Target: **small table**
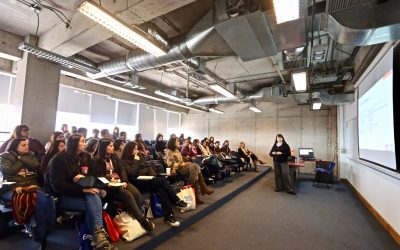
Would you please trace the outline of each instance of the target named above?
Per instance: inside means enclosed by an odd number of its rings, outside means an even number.
[[[300,168],[305,167],[305,162],[304,160],[296,159],[296,161],[292,162],[288,162],[289,168],[289,172],[291,177],[293,172],[293,181],[296,182],[297,176],[298,175],[300,174]],[[296,176],[296,169],[298,173]],[[293,170],[294,168],[294,172]]]

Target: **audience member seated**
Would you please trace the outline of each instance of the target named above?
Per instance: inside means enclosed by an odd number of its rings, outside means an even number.
[[[135,135],[135,142],[137,143],[139,150],[141,153],[143,155],[147,157],[150,153],[142,138],[142,133],[141,135],[140,133]]]
[[[114,153],[120,160],[122,152],[124,148],[125,144],[122,139],[116,139],[114,142]]]
[[[121,139],[125,144],[127,141],[127,132],[123,131],[121,131],[119,135],[119,139]]]
[[[100,132],[101,139],[110,139],[112,138],[110,134],[108,129],[102,129]]]
[[[201,150],[201,154],[203,158],[206,158],[210,156],[211,154],[207,145],[207,140],[204,140],[203,138],[203,140],[199,146]]]
[[[0,169],[3,175],[4,179],[11,182],[15,182],[15,184],[9,185],[3,185],[1,189],[1,196],[8,200],[13,200],[13,212],[14,218],[18,224],[28,224],[28,229],[31,233],[36,225],[33,215],[36,205],[36,191],[39,187],[38,177],[39,163],[38,159],[34,155],[34,153],[29,151],[28,140],[25,138],[21,138],[17,139],[12,139],[9,143],[4,153],[0,154]]]
[[[111,245],[107,239],[107,234],[103,228],[102,209],[102,203],[99,194],[100,190],[96,188],[84,188],[77,184],[78,180],[86,177],[80,173],[81,166],[88,166],[87,152],[84,152],[85,140],[81,134],[72,134],[67,141],[66,150],[56,155],[50,163],[49,170],[49,180],[54,193],[59,196],[58,206],[62,209],[82,211],[85,215],[85,222],[90,231],[93,236],[92,243],[97,249],[118,249]]]
[[[99,139],[99,130],[95,128],[95,129],[92,130],[92,135],[88,140],[95,138],[93,139]]]
[[[156,152],[157,152],[163,155],[164,157],[166,148],[166,143],[163,139],[163,135],[159,133],[156,138],[155,147]]]
[[[68,138],[70,134],[68,129],[68,125],[66,124],[62,124],[61,128],[61,132],[64,134],[64,138],[66,139]]]
[[[238,157],[245,160],[249,164],[251,159],[253,162],[255,171],[258,172],[257,165],[258,162],[262,164],[264,164],[264,162],[260,161],[256,155],[247,149],[244,142],[240,142],[240,146],[238,149]]]
[[[78,128],[77,133],[81,134],[85,139],[86,141],[87,133],[87,129],[83,127],[79,127],[81,128]]]
[[[179,137],[178,139],[179,143],[179,145],[183,145],[185,138],[184,139],[184,134],[182,133]]]
[[[208,144],[208,148],[211,155],[217,154],[215,152],[215,146],[213,141],[209,141]]]
[[[185,209],[187,207],[187,203],[179,199],[167,181],[164,177],[154,177],[153,179],[141,181],[137,179],[139,175],[140,176],[155,176],[156,174],[154,170],[140,153],[136,142],[128,142],[124,149],[121,159],[122,159],[122,168],[126,170],[128,176],[128,180],[136,186],[139,190],[143,192],[147,192],[158,193],[160,197],[161,204],[164,211],[164,221],[173,227],[179,226],[181,224],[175,218],[172,208],[172,204],[181,209]]]
[[[72,126],[71,129],[70,134],[73,134],[78,133],[78,130],[76,126]]]
[[[195,148],[190,144],[188,139],[185,139],[185,140],[182,146],[181,152],[182,156],[186,157],[189,160],[197,156],[197,152]]]
[[[46,153],[47,153],[52,145],[52,142],[53,144],[55,140],[65,140],[64,133],[63,133],[59,131],[55,131],[57,132],[53,132],[50,138],[50,141],[47,142],[45,146],[45,149]]]
[[[148,231],[152,231],[155,227],[142,213],[141,207],[142,203],[141,199],[141,195],[138,189],[130,183],[128,182],[128,178],[125,169],[122,169],[121,162],[117,156],[113,154],[114,150],[113,141],[110,139],[100,139],[98,145],[98,149],[92,158],[92,167],[88,169],[91,174],[97,177],[106,177],[110,182],[110,186],[107,190],[107,196],[104,198],[108,201],[114,201],[116,200],[124,203],[127,209],[127,213],[133,218],[137,219],[140,224]],[[116,182],[122,183],[122,187],[112,187]]]
[[[92,154],[96,151],[99,139],[93,138],[92,138],[88,140],[86,144],[85,151],[90,154]]]
[[[112,138],[114,140],[118,139],[119,138],[120,130],[119,132],[119,127],[115,127],[113,131]]]
[[[201,190],[202,195],[206,194],[209,195],[213,193],[214,191],[206,186],[201,171],[199,164],[188,162],[184,162],[181,154],[179,150],[178,151],[179,145],[179,140],[173,138],[168,141],[167,146],[166,160],[167,164],[171,169],[171,173],[176,172],[180,174],[188,177],[188,182],[193,186],[195,190],[196,201],[199,205],[204,203],[201,199],[200,201],[199,193]],[[200,191],[199,189],[200,185]]]
[[[63,139],[59,140],[55,140],[49,150],[46,154],[42,159],[40,166],[40,172],[42,176],[42,180],[43,186],[46,192],[50,193],[52,189],[49,185],[48,178],[48,170],[49,164],[51,160],[57,153],[62,152],[65,150],[65,141],[66,140]]]
[[[198,156],[202,156],[202,151],[200,147],[200,143],[198,139],[194,139],[193,144],[194,149],[195,149]]]
[[[10,138],[4,142],[0,148],[0,153],[6,152],[5,151],[7,146],[11,140],[19,138],[23,138],[28,139],[29,149],[30,151],[34,153],[38,160],[40,161],[41,159],[45,154],[45,149],[44,147],[39,140],[32,138],[30,138],[30,130],[28,126],[26,125],[19,125],[14,128],[14,129],[13,133],[12,133]]]
[[[226,156],[229,156],[231,152],[230,148],[229,147],[229,140],[225,140],[221,148],[221,153]]]
[[[216,141],[214,145],[214,150],[215,154],[220,154],[221,153],[220,142],[221,141]]]

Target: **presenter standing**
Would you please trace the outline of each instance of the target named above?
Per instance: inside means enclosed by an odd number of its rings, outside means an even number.
[[[275,192],[279,192],[285,189],[287,193],[295,195],[296,194],[293,188],[293,185],[289,173],[288,158],[291,154],[290,147],[286,142],[282,134],[278,134],[276,137],[275,142],[269,154],[273,159],[274,170],[275,176],[275,183],[276,185]]]

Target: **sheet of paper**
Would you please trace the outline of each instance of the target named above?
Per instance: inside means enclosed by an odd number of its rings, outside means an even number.
[[[97,178],[105,184],[108,184],[110,182],[104,177],[99,177]]]

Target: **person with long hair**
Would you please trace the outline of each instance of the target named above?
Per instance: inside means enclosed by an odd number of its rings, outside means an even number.
[[[137,219],[140,224],[148,231],[154,231],[155,225],[148,220],[142,213],[141,208],[141,204],[142,204],[140,191],[128,181],[128,177],[124,168],[122,168],[120,160],[114,153],[114,147],[112,139],[100,139],[98,145],[97,149],[92,159],[93,167],[89,169],[89,172],[95,176],[100,177],[106,177],[111,183],[120,181],[122,187],[110,187],[107,191],[107,195],[104,199],[112,201],[116,200],[124,203],[127,209],[127,213],[133,218]]]
[[[296,194],[293,188],[293,184],[290,178],[288,162],[288,157],[292,154],[289,146],[286,142],[282,134],[276,135],[274,144],[270,151],[269,155],[273,158],[274,171],[275,175],[275,183],[276,185],[275,192],[279,192],[284,190],[288,193],[295,195]]]
[[[79,134],[71,134],[68,139],[65,151],[56,154],[49,164],[49,180],[54,193],[59,197],[58,207],[62,209],[69,209],[81,211],[83,212],[86,225],[93,236],[92,244],[98,249],[118,249],[111,245],[106,236],[107,235],[103,227],[102,210],[102,203],[99,195],[100,191],[98,188],[85,188],[77,184],[78,180],[85,177],[85,176],[81,169],[89,166],[90,161],[87,157],[88,153],[84,152],[85,144],[85,138]]]
[[[34,156],[34,153],[29,151],[28,140],[24,138],[18,138],[10,141],[4,153],[0,154],[0,169],[5,179],[16,183],[11,185],[2,185],[1,192],[2,197],[12,200],[13,208],[13,215],[16,223],[29,225],[27,227],[27,232],[34,233],[34,228],[36,225],[36,221],[32,215],[34,214],[36,207],[36,192],[39,187],[39,174],[38,176],[39,163],[38,159]],[[23,213],[20,207],[24,208]]]
[[[43,183],[43,186],[46,191],[51,192],[52,189],[48,180],[48,168],[50,160],[54,157],[57,153],[62,152],[65,150],[65,140],[61,139],[59,140],[55,140],[46,154],[42,159],[41,163],[40,164],[40,171],[42,178],[41,182]]]
[[[229,147],[229,140],[225,140],[221,148],[221,154],[224,154],[225,156],[229,156],[231,151]]]
[[[112,137],[113,141],[114,140],[118,139],[119,137],[120,130],[119,127],[114,127]]]
[[[93,154],[96,151],[99,139],[95,138],[92,138],[88,140],[85,147],[85,151],[89,153],[89,154]]]
[[[249,164],[251,159],[252,160],[254,167],[254,171],[258,172],[257,165],[257,163],[264,164],[266,163],[262,161],[254,154],[254,153],[247,149],[247,148],[244,142],[240,142],[240,145],[238,149],[238,157],[245,160]]]
[[[54,142],[54,141],[59,140],[65,140],[64,133],[59,131],[55,131],[55,133],[54,131],[50,137],[50,141],[47,142],[45,146],[45,150],[47,154],[48,153],[50,148]]]
[[[6,149],[7,150],[0,155],[0,170],[3,174],[3,178],[11,182],[17,182],[12,185],[5,185],[1,188],[1,192],[13,190],[19,193],[23,192],[23,188],[38,188],[39,183],[38,174],[39,166],[39,162],[35,156],[33,152],[30,151],[28,143],[28,139],[24,138],[18,138],[10,141]]]
[[[161,177],[155,177],[151,180],[141,181],[137,180],[138,176],[155,176],[156,174],[154,170],[140,153],[136,142],[128,142],[125,146],[121,158],[123,169],[125,169],[128,176],[128,180],[136,186],[140,191],[147,192],[158,193],[160,197],[160,201],[164,212],[164,221],[172,227],[176,227],[180,225],[179,221],[177,221],[175,217],[172,209],[172,205],[175,205],[177,208],[184,209],[187,207],[187,203],[179,199],[165,178]]]
[[[199,165],[195,163],[189,162],[184,162],[180,151],[179,150],[179,141],[175,138],[173,138],[168,141],[167,146],[167,153],[165,157],[167,164],[171,169],[171,173],[177,172],[178,173],[188,177],[188,182],[193,186],[195,190],[196,201],[199,205],[205,203],[200,199],[199,192],[203,195],[205,194],[210,195],[215,191],[209,188],[208,188],[204,181],[204,179]]]
[[[41,142],[39,140],[32,138],[30,138],[30,128],[26,125],[22,124],[24,125],[19,125],[14,128],[14,130],[9,139],[4,142],[0,148],[0,153],[1,153],[5,152],[6,148],[10,141],[14,139],[21,138],[29,139],[28,142],[29,150],[35,154],[39,161],[41,160],[45,153],[45,149]]]
[[[121,159],[121,155],[124,147],[125,145],[124,141],[120,139],[116,139],[115,141],[114,139],[114,154],[120,159]]]
[[[148,156],[150,153],[148,149],[148,148],[144,142],[142,138],[142,133],[141,135],[140,133],[135,135],[135,142],[137,143],[139,150],[144,156]]]
[[[166,142],[164,141],[163,136],[160,132],[156,137],[155,147],[156,151],[157,152],[163,154],[161,155],[165,155],[166,146]]]

